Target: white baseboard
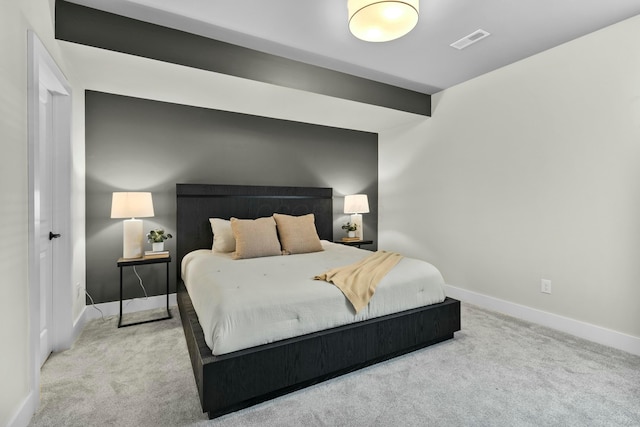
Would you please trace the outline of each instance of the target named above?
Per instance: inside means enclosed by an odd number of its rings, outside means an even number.
[[[166,307],[166,295],[159,295],[157,296],[153,296],[146,299],[142,298],[123,300],[123,314],[140,311]],[[91,320],[120,314],[119,313],[119,301],[112,302],[95,304],[95,306],[87,305],[85,310],[86,320]],[[177,298],[175,293],[169,294],[169,305],[174,307],[177,303]],[[99,312],[96,308],[100,309]]]
[[[445,285],[445,292],[447,296],[488,309],[499,312],[524,320],[557,330],[591,341],[631,353],[640,356],[640,338],[577,320],[536,309],[449,285]]]
[[[73,326],[72,335],[70,340],[71,344],[75,343],[80,334],[83,330],[88,320],[87,311],[87,306],[85,306],[79,315],[74,322]]]
[[[20,405],[14,416],[10,420],[7,427],[27,427],[30,423],[33,415],[36,411],[36,397],[32,391],[25,398]]]

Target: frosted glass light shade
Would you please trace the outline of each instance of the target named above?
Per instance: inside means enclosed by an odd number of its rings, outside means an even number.
[[[359,39],[370,42],[382,42],[394,40],[407,34],[416,26],[419,16],[419,0],[348,0],[349,28],[352,34]]]
[[[351,213],[349,214],[358,213],[369,213],[369,208],[368,199],[367,195],[363,194],[356,194],[354,195],[349,195],[345,196],[344,207],[344,213]]]
[[[112,196],[111,218],[123,218],[146,217],[154,217],[154,212],[152,200],[152,196],[150,192],[114,192]]]

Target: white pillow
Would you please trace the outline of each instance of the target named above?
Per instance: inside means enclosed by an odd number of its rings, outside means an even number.
[[[209,218],[213,234],[213,241],[212,250],[216,252],[228,253],[229,252],[234,252],[236,248],[236,243],[231,226],[230,221],[218,218]]]

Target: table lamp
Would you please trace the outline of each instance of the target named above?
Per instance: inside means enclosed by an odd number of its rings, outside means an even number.
[[[350,222],[357,225],[356,232],[356,237],[360,240],[364,240],[363,233],[362,213],[370,213],[367,195],[363,194],[356,194],[354,195],[349,195],[345,196],[344,205],[344,213],[352,214]]]
[[[150,192],[113,192],[111,212],[111,218],[130,218],[123,221],[123,258],[128,259],[137,258],[141,258],[143,254],[143,221],[135,217],[153,217],[154,215],[152,196]]]

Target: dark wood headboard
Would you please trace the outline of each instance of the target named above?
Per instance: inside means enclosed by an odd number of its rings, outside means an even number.
[[[232,217],[251,219],[268,216],[277,213],[292,215],[314,214],[317,231],[321,239],[333,240],[333,188],[217,185],[199,184],[176,184],[177,208],[177,234],[178,276],[180,276],[182,258],[191,251],[198,249],[210,249],[212,245],[212,234],[209,218],[219,218],[228,219]]]

